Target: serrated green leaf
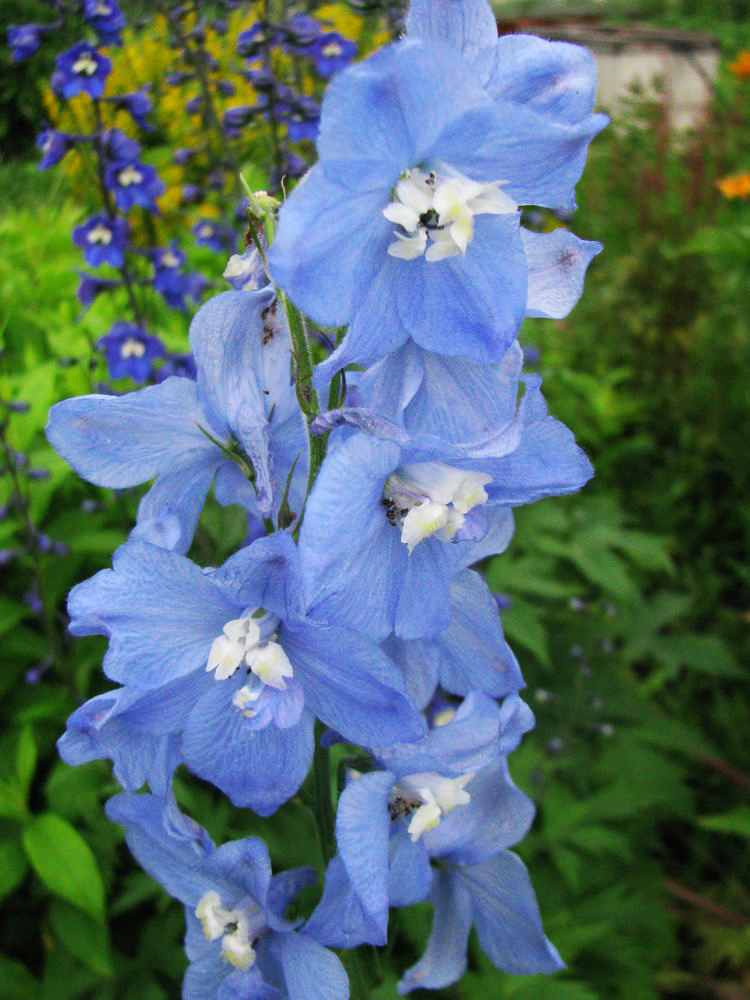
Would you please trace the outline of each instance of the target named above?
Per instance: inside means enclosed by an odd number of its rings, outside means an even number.
[[[691,634],[669,635],[660,639],[654,650],[655,655],[668,667],[683,667],[711,675],[748,680],[750,672],[739,665],[725,644],[715,636]]]
[[[104,917],[104,888],[94,855],[86,842],[68,822],[53,813],[46,813],[34,817],[23,830],[23,842],[28,857],[36,873],[52,893],[80,908],[100,922]]]
[[[734,834],[750,839],[750,807],[744,806],[716,815],[698,818],[699,826],[712,831]]]

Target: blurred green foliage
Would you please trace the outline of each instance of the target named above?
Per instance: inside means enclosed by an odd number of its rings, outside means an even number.
[[[750,168],[749,83],[720,78],[715,113],[702,133],[671,141],[658,107],[634,99],[630,124],[597,138],[581,188],[575,232],[606,243],[590,272],[583,299],[567,321],[528,322],[521,340],[539,347],[549,409],[571,426],[597,466],[596,480],[579,496],[519,509],[514,544],[486,567],[489,583],[511,599],[504,626],[523,667],[538,725],[510,760],[515,780],[538,802],[539,816],[520,852],[529,865],[549,934],[569,966],[554,980],[511,978],[493,969],[472,939],[469,972],[461,985],[432,995],[459,1000],[567,1000],[742,997],[750,995],[750,750],[747,739],[750,516],[749,392],[750,336],[750,203],[724,200],[714,184],[722,175]],[[101,807],[117,786],[104,762],[72,770],[57,759],[54,744],[69,713],[84,699],[104,689],[101,639],[70,640],[65,631],[64,598],[70,586],[106,565],[135,517],[136,490],[113,495],[82,482],[50,451],[42,434],[48,408],[55,400],[95,389],[105,371],[91,344],[117,316],[117,301],[99,299],[80,322],[75,290],[79,259],[69,236],[81,213],[52,175],[16,163],[0,172],[5,204],[0,220],[0,399],[28,402],[28,412],[3,412],[5,446],[28,457],[28,468],[48,470],[46,480],[25,479],[24,466],[14,466],[23,499],[0,522],[0,548],[19,552],[3,570],[0,771],[0,1000],[167,1000],[177,996],[184,964],[182,914],[151,879],[135,867]],[[268,821],[234,809],[208,786],[180,772],[178,800],[220,840],[259,832],[267,841],[276,867],[321,861],[304,791]],[[430,928],[430,908],[424,904],[394,915],[393,965],[401,971],[420,954]],[[241,519],[211,507],[194,552],[201,561],[221,559],[242,537]],[[149,321],[174,351],[186,348],[185,318],[155,305]],[[30,542],[37,531],[68,545],[66,554],[46,553]],[[9,473],[0,478],[0,506],[18,492]],[[374,1000],[396,995],[391,973],[372,991]]]

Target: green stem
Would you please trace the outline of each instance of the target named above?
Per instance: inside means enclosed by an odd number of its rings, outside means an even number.
[[[314,796],[313,807],[324,863],[327,868],[335,853],[335,816],[331,793],[330,776],[330,756],[328,748],[322,745],[321,740],[324,728],[320,722],[316,720],[315,745],[313,764]]]

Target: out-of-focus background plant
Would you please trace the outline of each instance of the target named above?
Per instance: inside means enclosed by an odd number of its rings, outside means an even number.
[[[532,370],[542,373],[551,410],[573,428],[598,472],[582,495],[518,511],[515,545],[486,568],[523,670],[538,726],[514,755],[514,778],[539,803],[538,821],[520,851],[529,862],[548,931],[569,965],[555,980],[515,979],[496,972],[473,947],[469,975],[443,997],[548,1000],[707,998],[740,1000],[750,995],[750,673],[750,448],[750,8],[745,0],[646,0],[626,6],[558,2],[544,10],[606,25],[648,24],[710,33],[719,44],[720,67],[701,118],[676,133],[664,94],[631,92],[592,149],[574,221],[577,233],[606,244],[590,271],[583,299],[565,322],[528,322],[521,335]],[[327,77],[397,31],[398,3],[123,3],[122,45],[88,45],[113,63],[101,96],[63,99],[49,81],[58,55],[96,34],[82,4],[7,0],[0,25],[56,24],[33,55],[15,62],[6,48],[0,88],[0,246],[0,636],[2,640],[0,791],[0,1000],[162,1000],[180,995],[183,914],[131,861],[101,804],[116,788],[108,765],[98,762],[73,770],[58,761],[54,744],[71,710],[101,689],[102,641],[67,637],[64,598],[69,586],[104,566],[134,520],[137,490],[112,495],[82,482],[52,453],[42,434],[49,406],[60,398],[91,391],[121,391],[171,372],[190,376],[187,335],[190,314],[202,297],[227,286],[222,275],[231,254],[243,254],[246,226],[239,170],[254,190],[300,174],[313,152],[317,106]],[[231,809],[198,780],[178,780],[180,800],[220,839],[261,831],[277,864],[305,864],[316,840],[305,811],[294,799],[267,822]],[[243,525],[217,508],[196,544],[198,558],[215,562],[241,541]],[[100,170],[151,167],[164,186],[130,208]],[[426,906],[401,914],[394,946],[401,969],[419,954],[429,925]],[[39,171],[38,134],[45,130],[77,137],[57,164]],[[91,263],[92,247],[118,249],[117,219],[127,224],[121,263]],[[502,4],[498,15],[522,23],[532,6]],[[540,212],[528,224],[545,230],[570,221]],[[96,214],[112,238],[88,239]],[[372,996],[394,997],[394,981],[386,980]]]

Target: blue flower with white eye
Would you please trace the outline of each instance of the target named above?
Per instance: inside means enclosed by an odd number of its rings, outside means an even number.
[[[356,391],[372,407],[335,410],[317,419],[312,429],[321,430],[344,423],[367,433],[336,432],[308,501],[300,539],[312,607],[328,617],[382,640],[392,633],[401,639],[433,638],[450,623],[450,584],[456,573],[481,557],[504,550],[513,527],[509,507],[579,490],[592,475],[592,467],[566,427],[548,415],[537,376],[520,376],[522,353],[516,344],[498,366],[483,366],[467,359],[445,358],[407,345],[361,377]],[[517,401],[521,380],[525,385],[524,396]]]
[[[93,98],[100,98],[104,91],[106,79],[111,71],[111,61],[87,42],[80,42],[57,57],[55,71],[52,77],[52,86],[55,93],[64,98],[71,98],[82,93],[86,93]]]
[[[232,230],[228,227],[215,222],[210,219],[202,218],[191,228],[198,246],[206,246],[218,252],[226,251],[233,248],[236,238]]]
[[[128,137],[118,128],[106,129],[102,134],[102,142],[104,153],[108,163],[113,164],[124,165],[137,159],[140,153],[141,147],[137,141]]]
[[[119,218],[110,218],[102,213],[98,213],[73,230],[73,242],[82,249],[86,263],[93,267],[108,264],[116,268],[121,267],[124,262],[124,255],[128,242],[129,228],[126,220]]]
[[[106,46],[110,45],[117,46],[121,45],[121,33],[127,23],[116,0],[84,0],[83,9],[84,16],[98,36],[101,44]]]
[[[225,792],[235,804],[268,815],[295,793],[312,764],[312,724],[315,716],[350,741],[372,745],[419,738],[424,730],[420,715],[404,693],[400,672],[373,642],[353,632],[307,619],[304,609],[297,550],[288,532],[263,537],[234,555],[218,570],[205,572],[181,554],[141,541],[130,541],[115,553],[112,570],[105,570],[73,589],[68,602],[73,635],[106,634],[111,642],[103,663],[106,675],[126,689],[103,697],[116,700],[98,727],[94,710],[85,706],[70,720],[69,758],[90,759],[82,755],[111,756],[120,774],[144,775],[149,782],[163,782],[164,768],[161,757],[155,779],[143,754],[151,751],[148,744],[138,745],[133,729],[160,739],[163,755],[169,752],[170,737],[180,736],[180,753],[187,767]]]
[[[268,256],[272,276],[306,314],[325,325],[351,324],[341,347],[317,370],[320,382],[348,363],[371,363],[411,339],[427,350],[489,362],[499,360],[516,335],[527,307],[529,272],[519,221],[519,205],[571,205],[588,144],[605,122],[594,116],[573,124],[544,117],[509,101],[493,101],[462,56],[446,45],[405,40],[336,75],[324,97],[318,143],[319,162],[281,208],[277,236]]]
[[[74,136],[51,129],[46,129],[37,136],[36,143],[42,154],[42,157],[38,164],[38,169],[43,170],[55,165],[60,162],[67,153],[75,144],[76,140]]]
[[[166,351],[161,341],[138,326],[122,321],[116,321],[108,333],[99,339],[96,346],[105,356],[110,378],[115,379],[131,377],[137,382],[145,382],[151,371],[154,360],[164,357]]]
[[[421,742],[373,751],[375,770],[352,773],[339,801],[336,825],[338,854],[328,867],[323,898],[306,927],[321,942],[336,947],[353,947],[363,942],[385,944],[389,906],[407,906],[430,897],[435,906],[433,937],[421,962],[406,974],[398,990],[403,993],[417,987],[438,988],[458,980],[465,970],[468,932],[472,922],[476,925],[481,945],[495,964],[509,972],[524,974],[556,971],[563,963],[543,933],[539,913],[525,867],[508,849],[524,837],[535,813],[533,803],[512,782],[504,759],[534,723],[530,710],[515,696],[508,697],[500,708],[485,696],[472,694],[457,709],[443,710],[434,717],[435,726]]]
[[[329,32],[318,37],[307,50],[307,54],[313,59],[316,69],[320,75],[326,79],[330,78],[333,74],[349,65],[356,56],[357,48],[355,43],[334,32]]]
[[[261,839],[252,837],[215,847],[206,831],[180,813],[173,801],[147,795],[120,794],[107,802],[107,817],[124,826],[127,843],[138,863],[174,897],[184,904],[187,922],[186,949],[190,963],[182,985],[182,1000],[347,1000],[349,993],[347,976],[338,958],[300,927],[300,921],[287,921],[284,912],[301,889],[317,879],[311,868],[298,868],[273,876],[268,851]]]
[[[159,385],[118,397],[92,395],[66,400],[51,408],[47,435],[53,446],[84,479],[112,488],[124,488],[157,479],[140,504],[139,521],[154,518],[166,507],[178,511],[184,526],[177,548],[187,552],[211,481],[220,503],[237,503],[264,517],[277,516],[288,483],[289,517],[301,513],[307,477],[307,435],[290,377],[290,340],[283,313],[269,289],[258,293],[226,292],[210,300],[197,313],[191,325],[191,345],[198,371],[197,381],[170,378]]]
[[[106,171],[105,177],[107,186],[113,193],[118,206],[123,212],[135,206],[140,206],[155,214],[160,214],[155,200],[165,192],[165,186],[153,166],[144,164],[138,160],[111,163]]]

